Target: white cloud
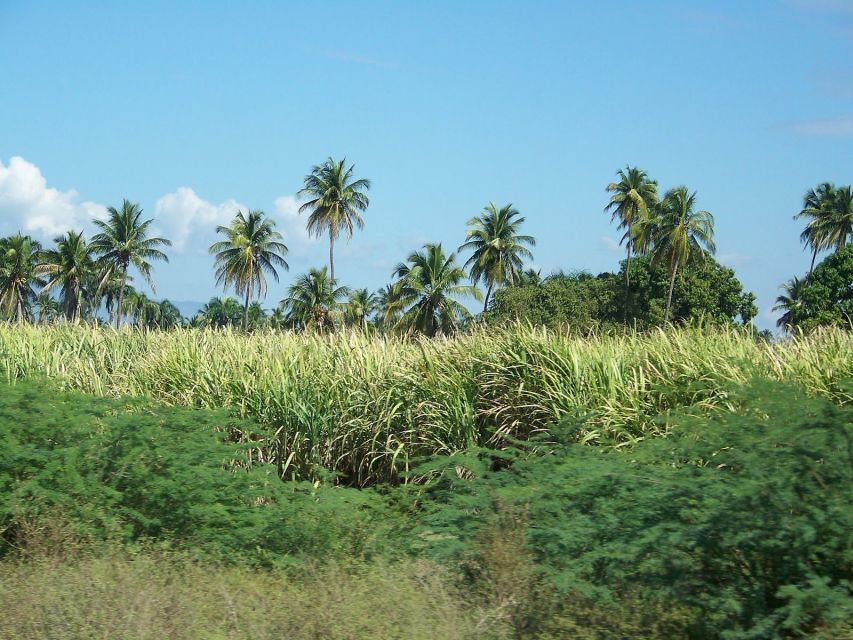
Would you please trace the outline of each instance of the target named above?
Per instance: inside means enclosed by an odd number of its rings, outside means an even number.
[[[216,226],[228,224],[240,209],[246,211],[245,207],[232,198],[215,205],[201,198],[190,187],[180,187],[176,191],[167,194],[155,201],[154,216],[158,226],[159,233],[172,240],[174,249],[179,252],[187,249],[188,240],[192,237],[190,250],[203,253],[214,239]]]
[[[216,239],[215,229],[219,225],[228,225],[239,210],[247,211],[247,207],[231,197],[218,204],[211,203],[198,195],[192,188],[184,186],[159,198],[154,205],[154,217],[158,226],[157,232],[172,240],[174,249],[179,252],[205,253],[207,249]],[[278,197],[274,202],[274,211],[272,215],[277,224],[277,230],[283,235],[285,244],[297,255],[301,255],[318,241],[307,233],[305,224],[306,218],[298,213],[299,203],[294,195]]]
[[[13,233],[20,230],[42,239],[49,239],[70,229],[88,229],[91,218],[105,216],[105,206],[89,201],[79,202],[76,190],[63,191],[47,186],[47,181],[37,166],[21,157],[13,156],[6,167],[0,160],[0,233]]]
[[[280,196],[274,201],[275,211],[275,216],[279,232],[283,235],[285,243],[291,252],[295,251],[297,255],[304,255],[305,250],[318,242],[318,238],[312,236],[308,233],[306,225],[308,215],[300,215],[298,211],[300,204],[294,195]]]
[[[785,128],[786,130],[800,135],[818,137],[840,137],[853,136],[853,113],[833,118],[818,119],[803,121],[789,124]]]

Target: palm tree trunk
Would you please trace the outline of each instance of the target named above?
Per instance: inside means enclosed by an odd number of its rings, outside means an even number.
[[[124,294],[126,286],[127,274],[127,266],[125,265],[123,269],[122,278],[122,282],[121,287],[119,293],[117,310],[116,311],[116,328],[117,330],[120,326],[122,315],[122,310]]]
[[[664,325],[665,327],[668,323],[671,307],[672,298],[677,270],[677,262],[673,264],[672,273],[669,289],[664,321]]]
[[[248,311],[250,302],[251,286],[247,286],[245,300],[243,316],[243,330],[244,332],[248,331]]]
[[[813,252],[813,254],[809,271],[809,276],[810,276],[814,268],[815,263],[818,250],[816,247]]]
[[[492,283],[490,283],[487,288],[484,305],[483,311],[484,313],[488,310],[488,306],[491,295],[492,289]]]
[[[330,233],[330,250],[329,254],[330,264],[330,276],[333,286],[335,281],[334,270],[334,261],[333,257],[334,241],[334,235]]]
[[[17,298],[16,309],[16,319],[19,324],[23,322],[23,308],[21,296],[19,291]]]
[[[623,322],[627,324],[628,306],[628,297],[630,282],[630,267],[632,244],[630,237],[627,244],[627,250],[625,274],[625,290],[623,306],[624,309]],[[630,225],[628,231],[630,236]]]

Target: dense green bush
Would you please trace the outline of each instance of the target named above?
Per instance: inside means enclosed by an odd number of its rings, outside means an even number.
[[[794,306],[789,312],[791,325],[804,330],[811,330],[818,326],[837,325],[853,329],[853,243],[828,256],[804,279],[804,283]]]
[[[651,624],[663,609],[676,614],[663,637],[717,638],[770,638],[835,629],[853,616],[850,576],[853,569],[853,511],[849,500],[853,486],[853,408],[803,396],[796,388],[779,383],[760,383],[730,398],[738,411],[707,417],[685,414],[669,416],[673,436],[648,440],[627,451],[534,440],[504,453],[481,451],[425,464],[415,472],[441,474],[419,497],[424,511],[420,542],[435,558],[460,560],[473,554],[489,523],[510,512],[523,520],[529,552],[555,592],[566,594],[566,602],[590,599],[600,604],[638,601],[650,616],[639,625]]]
[[[382,510],[382,500],[374,494],[301,483],[280,483],[272,467],[232,468],[235,461],[245,460],[244,446],[223,441],[233,421],[225,413],[160,406],[149,401],[117,401],[70,393],[59,393],[44,383],[30,381],[4,388],[0,400],[0,554],[28,545],[41,528],[56,528],[58,522],[71,539],[129,542],[147,539],[168,540],[178,545],[222,557],[239,556],[252,561],[282,560],[303,554],[326,559],[368,554],[384,523],[394,519]]]
[[[287,566],[293,575],[311,575],[318,563],[344,566],[340,580],[368,591],[373,580],[390,594],[391,576],[400,570],[411,618],[438,605],[468,627],[459,637],[607,640],[614,638],[768,639],[790,637],[838,638],[849,632],[853,611],[851,589],[853,513],[849,498],[853,480],[853,406],[806,396],[799,387],[779,382],[761,382],[742,389],[719,389],[728,412],[695,406],[661,417],[660,436],[625,445],[592,447],[576,444],[586,416],[577,415],[522,442],[507,436],[505,450],[471,448],[467,453],[430,459],[411,471],[421,484],[359,490],[280,480],[273,465],[246,466],[245,447],[228,441],[232,421],[218,412],[163,407],[149,400],[107,400],[57,391],[46,383],[31,381],[3,388],[0,411],[0,574],[28,592],[0,602],[25,612],[27,603],[53,609],[72,598],[73,589],[37,594],[25,579],[29,558],[43,583],[83,570],[97,573],[86,615],[68,616],[70,637],[86,637],[89,615],[105,611],[113,589],[147,593],[132,560],[121,560],[112,568],[97,563],[119,544],[140,561],[158,557],[160,547],[178,548],[180,557],[219,561],[192,566],[199,584],[181,583],[175,592],[184,607],[194,597],[215,599],[217,576],[231,576],[219,564]],[[367,637],[384,634],[399,612],[390,608],[371,621],[362,602],[323,590],[324,572],[292,592],[307,601],[268,616],[257,637],[269,637],[306,616],[333,637],[360,637],[328,615],[324,604],[310,605],[311,591],[356,613]],[[91,628],[101,635],[137,623],[125,616],[106,615]],[[35,614],[20,628],[0,616],[0,630],[38,637],[40,620]],[[230,629],[228,620],[196,615],[197,628]],[[246,572],[238,585],[247,601],[261,604]],[[286,574],[257,573],[258,586],[286,583]],[[171,550],[155,568],[171,585],[179,573],[167,571]],[[145,623],[166,629],[169,617],[151,615]],[[838,398],[850,398],[851,387],[841,380]],[[441,601],[445,589],[459,602]],[[37,564],[56,553],[58,561]]]
[[[538,282],[500,289],[495,294],[484,320],[493,324],[507,324],[520,320],[534,325],[555,328],[569,326],[573,329],[584,330],[603,325],[614,324],[622,320],[619,309],[620,283],[617,276],[608,272],[595,277],[585,271],[570,274],[560,273],[549,276]]]
[[[625,261],[617,274],[605,272],[595,276],[582,272],[570,274],[559,273],[520,286],[504,288],[496,292],[484,320],[494,324],[507,324],[518,320],[552,328],[563,327],[584,331],[594,327],[612,327],[625,322],[642,328],[659,326],[663,320],[669,285],[669,272],[662,266],[652,270],[648,256],[632,259],[630,266],[630,286],[625,294]],[[702,320],[718,324],[750,323],[757,312],[754,294],[745,291],[733,270],[717,263],[711,255],[705,255],[693,260],[677,275],[673,295],[671,317],[674,322]]]

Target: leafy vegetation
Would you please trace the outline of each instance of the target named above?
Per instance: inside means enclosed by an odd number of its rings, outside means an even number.
[[[791,330],[811,330],[818,326],[833,325],[853,328],[853,243],[833,253],[822,262],[806,277],[802,279],[796,277],[784,286],[784,294],[777,298],[777,309],[784,311],[778,322],[779,326]]]
[[[560,329],[584,332],[597,327],[614,328],[621,324],[623,318],[630,317],[638,328],[658,327],[664,318],[670,283],[669,274],[663,270],[652,268],[650,256],[643,256],[630,261],[630,277],[625,272],[629,262],[624,261],[619,274],[604,273],[594,276],[583,272],[571,274],[558,273],[514,287],[499,290],[484,320],[488,323],[509,325],[518,320]],[[732,270],[717,263],[711,256],[701,255],[682,268],[674,283],[671,317],[674,322],[694,322],[699,320],[722,325],[739,323],[748,325],[756,313],[754,294],[746,293]],[[621,281],[631,281],[627,297]]]
[[[850,486],[853,482],[852,407],[805,395],[799,385],[763,382],[724,388],[730,410],[706,415],[693,408],[664,413],[658,420],[669,437],[646,439],[629,448],[588,447],[576,442],[589,417],[577,413],[524,441],[508,439],[502,449],[473,447],[454,455],[424,458],[409,473],[419,482],[381,490],[336,488],[321,483],[280,482],[271,466],[251,456],[232,420],[222,413],[166,407],[141,400],[110,400],[54,391],[39,381],[22,381],[0,394],[0,604],[0,637],[199,637],[269,637],[286,632],[293,637],[384,638],[401,624],[413,625],[406,637],[471,638],[676,638],[736,640],[791,637],[838,638],[852,630]],[[850,399],[853,389],[840,381],[841,396]]]
[[[448,340],[411,340],[348,331],[330,335],[259,332],[249,336],[234,332],[185,330],[172,332],[108,331],[83,327],[0,326],[0,371],[13,380],[43,374],[57,379],[64,387],[100,395],[152,397],[177,406],[223,408],[259,423],[241,436],[256,443],[258,454],[281,465],[283,476],[314,480],[325,471],[338,473],[340,483],[362,485],[400,478],[415,457],[437,453],[455,453],[473,445],[500,444],[505,437],[523,437],[583,408],[591,413],[580,438],[586,441],[622,443],[665,432],[653,419],[662,411],[685,405],[707,410],[728,408],[725,386],[759,376],[799,383],[812,394],[849,401],[838,381],[853,374],[853,335],[841,330],[825,330],[777,344],[757,341],[750,332],[737,329],[688,328],[648,334],[598,334],[579,336],[521,326],[479,331]]]
[[[556,592],[600,602],[631,602],[640,607],[641,627],[663,624],[663,637],[746,639],[833,635],[853,619],[853,592],[850,584],[853,513],[849,507],[849,489],[853,484],[853,410],[805,397],[798,388],[764,383],[737,390],[731,399],[737,410],[708,418],[678,411],[661,418],[672,425],[670,438],[644,440],[629,453],[570,444],[577,421],[569,419],[547,437],[535,439],[510,452],[477,451],[434,461],[413,472],[440,474],[418,497],[424,510],[421,538],[435,556],[462,562],[496,521],[503,532],[523,526],[525,543],[542,577]],[[535,592],[525,595],[523,582],[514,591],[516,598],[538,598]],[[528,629],[542,621],[531,618],[515,621]],[[665,602],[669,615],[656,621]]]

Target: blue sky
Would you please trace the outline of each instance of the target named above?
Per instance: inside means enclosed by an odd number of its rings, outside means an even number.
[[[276,218],[290,248],[291,271],[271,286],[265,307],[277,303],[293,276],[327,260],[327,244],[307,238],[294,196],[310,167],[330,156],[347,156],[373,184],[366,228],[336,254],[336,270],[344,284],[377,288],[388,281],[393,266],[428,239],[454,248],[463,240],[466,221],[490,201],[513,204],[527,216],[526,231],[538,237],[534,263],[543,269],[615,270],[622,255],[607,215],[605,186],[626,162],[646,169],[665,188],[685,184],[698,191],[698,204],[715,215],[718,254],[759,297],[761,327],[773,324],[769,311],[781,282],[808,269],[808,258],[798,241],[799,223],[792,220],[805,190],[824,180],[853,182],[853,0],[717,2],[338,2],[318,3],[114,2],[43,2],[0,0],[0,235],[23,229],[43,239],[68,226],[90,228],[90,216],[126,197],[141,204],[163,232],[178,241],[169,264],[154,268],[158,295],[178,300],[204,300],[217,293],[208,248],[214,225],[229,220],[238,206],[262,209]]]

